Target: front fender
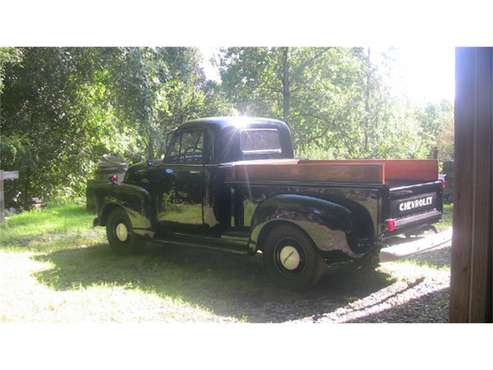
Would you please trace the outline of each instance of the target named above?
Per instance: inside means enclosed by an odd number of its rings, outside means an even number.
[[[93,190],[95,194],[98,220],[100,225],[105,225],[108,216],[111,210],[115,207],[122,207],[127,213],[134,229],[151,229],[154,221],[153,214],[153,210],[151,197],[148,191],[141,187],[127,184],[105,184],[95,185]]]
[[[351,211],[347,208],[331,201],[313,197],[301,195],[286,194],[284,195],[276,195],[262,202],[255,211],[252,221],[252,229],[250,239],[250,246],[253,250],[258,248],[258,243],[263,231],[268,229],[270,225],[275,222],[288,222],[294,224],[303,230],[313,241],[319,250],[325,252],[337,250],[341,251],[351,256],[358,256],[351,250],[345,234],[351,230]]]

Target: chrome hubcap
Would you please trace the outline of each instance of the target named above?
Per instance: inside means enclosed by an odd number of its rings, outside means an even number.
[[[288,270],[294,270],[299,267],[301,261],[301,257],[299,253],[295,247],[290,245],[287,245],[281,248],[279,256],[280,257],[280,261],[283,267]]]
[[[116,230],[116,235],[119,241],[124,242],[128,239],[128,230],[125,224],[123,223],[119,223],[116,227],[115,232]]]

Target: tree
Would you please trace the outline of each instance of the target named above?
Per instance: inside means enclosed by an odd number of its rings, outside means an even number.
[[[428,157],[432,157],[434,151],[438,151],[438,158],[445,160],[449,160],[453,159],[453,107],[452,103],[445,100],[440,101],[442,102],[436,103],[427,102],[423,107],[416,107],[415,114],[420,126],[421,142],[422,147]]]
[[[120,116],[131,122],[133,126],[139,127],[139,132],[142,139],[142,144],[146,146],[147,158],[160,157],[164,152],[165,134],[185,121],[205,115],[224,114],[226,108],[224,101],[216,106],[212,102],[218,103],[219,94],[218,90],[207,82],[200,65],[201,57],[197,48],[121,48],[111,50],[112,60],[109,65],[113,81],[114,101]]]
[[[20,200],[25,207],[29,206],[32,196],[50,196],[56,194],[82,192],[82,185],[80,180],[88,171],[89,158],[94,155],[90,143],[98,140],[93,128],[87,123],[90,107],[80,103],[81,95],[80,87],[86,85],[93,77],[95,69],[93,49],[66,49],[30,48],[21,50],[23,61],[16,63],[8,63],[5,67],[5,76],[1,107],[2,113],[1,130],[3,139],[1,148],[2,164],[6,169],[13,167],[20,170]]]
[[[445,102],[421,108],[393,96],[389,87],[387,72],[393,63],[391,55],[383,57],[384,64],[373,63],[375,54],[371,49],[357,48],[229,48],[221,50],[218,62],[222,83],[207,80],[202,72],[200,51],[194,48],[0,48],[0,156],[2,169],[20,169],[20,177],[15,186],[21,193],[20,201],[28,208],[33,196],[47,200],[60,196],[71,197],[83,194],[86,182],[103,154],[110,153],[124,157],[132,163],[149,158],[159,158],[165,153],[165,134],[187,120],[207,116],[228,115],[235,109],[243,114],[264,116],[282,119],[291,126],[297,155],[314,158],[425,158],[430,156],[433,147],[438,146],[440,158],[450,158],[452,150],[452,104]],[[9,198],[13,193],[12,184],[6,184]]]
[[[282,119],[290,125],[293,131],[295,147],[298,153],[304,155],[331,158],[364,158],[387,157],[391,155],[402,155],[400,137],[408,135],[409,128],[407,122],[398,122],[401,117],[394,113],[396,104],[385,81],[385,75],[370,61],[370,49],[354,48],[229,48],[222,50],[219,63],[222,80],[222,87],[237,109],[244,114],[263,115]]]
[[[205,113],[212,115],[222,114],[227,105],[216,87],[206,81],[200,66],[200,55],[196,49],[188,48],[24,48],[7,50],[1,48],[0,71],[5,71],[4,88],[0,96],[0,125],[2,136],[0,151],[3,169],[20,169],[20,178],[15,188],[21,192],[20,201],[25,208],[30,206],[32,197],[39,197],[46,200],[61,196],[70,197],[83,194],[87,178],[91,176],[99,159],[106,153],[118,154],[132,162],[160,156],[164,151],[164,137],[166,132],[186,120],[201,116]],[[8,197],[11,198],[14,189],[10,187]]]

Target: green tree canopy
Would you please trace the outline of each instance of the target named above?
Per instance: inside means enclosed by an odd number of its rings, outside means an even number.
[[[20,170],[20,178],[14,185],[7,183],[8,200],[19,190],[22,205],[29,207],[32,197],[48,199],[81,195],[101,156],[107,153],[119,155],[131,162],[160,157],[165,153],[165,134],[187,120],[207,116],[228,115],[234,110],[242,114],[263,116],[285,120],[292,129],[297,156],[313,158],[430,158],[438,148],[439,158],[451,160],[453,135],[453,105],[448,102],[419,106],[392,94],[388,76],[393,64],[392,53],[383,56],[384,63],[375,63],[371,48],[298,48],[294,47],[232,48],[221,49],[217,63],[221,77],[221,82],[207,80],[202,69],[202,56],[197,48],[124,48],[0,48],[0,156],[2,170]]]
[[[160,156],[164,151],[164,134],[185,120],[208,114],[224,114],[228,107],[214,86],[207,84],[200,66],[200,55],[194,48],[22,48],[18,49],[1,49],[0,70],[3,77],[3,91],[1,97],[1,164],[3,169],[19,169],[20,176],[15,189],[21,192],[20,200],[27,208],[33,196],[47,199],[59,196],[73,196],[84,192],[86,179],[90,176],[102,154],[113,153],[133,161]]]

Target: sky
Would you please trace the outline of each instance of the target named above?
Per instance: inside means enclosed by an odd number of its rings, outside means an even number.
[[[427,47],[404,47],[396,49],[396,58],[395,71],[391,80],[392,87],[397,91],[406,95],[412,100],[416,102],[430,101],[435,102],[445,99],[453,101],[455,94],[455,51],[453,47]]]
[[[394,70],[392,71],[390,81],[391,86],[397,95],[405,95],[412,101],[416,103],[433,102],[438,102],[443,99],[453,101],[455,92],[454,72],[455,64],[454,47],[432,47],[428,45],[423,47],[413,46],[399,47],[395,48],[393,54],[395,58]],[[205,48],[200,48],[204,57],[203,68],[208,79],[220,81],[220,77],[217,68],[208,61],[219,50],[216,48]],[[373,55],[375,63],[380,64],[381,62],[380,54],[388,49],[375,46]]]

